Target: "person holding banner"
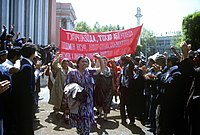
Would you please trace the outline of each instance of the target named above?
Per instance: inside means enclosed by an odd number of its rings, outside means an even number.
[[[99,73],[105,69],[101,56],[98,54],[94,54],[94,57],[98,59],[100,63],[100,67],[98,68],[88,68],[88,61],[85,56],[80,56],[77,60],[77,69],[74,69],[72,70],[67,74],[66,85],[72,83],[76,83],[83,87],[87,94],[86,100],[80,103],[80,105],[78,109],[78,113],[75,114],[75,113],[70,112],[69,115],[69,123],[72,127],[76,127],[77,129],[78,134],[85,135],[89,135],[91,126],[94,124],[94,117],[93,92],[94,86],[93,75]],[[66,96],[62,97],[65,98],[65,97]]]

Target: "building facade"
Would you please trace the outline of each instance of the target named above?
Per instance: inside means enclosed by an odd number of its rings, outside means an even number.
[[[157,43],[156,48],[156,52],[162,53],[166,52],[170,53],[171,51],[170,47],[171,47],[172,44],[171,44],[173,37],[174,36],[162,36],[160,37],[156,37],[156,45]]]
[[[56,45],[57,47],[60,43],[60,27],[61,27],[68,30],[74,30],[75,23],[74,25],[74,23],[77,18],[75,14],[75,12],[71,4],[72,3],[56,3],[56,33],[57,37],[56,41]]]
[[[172,46],[176,46],[177,40],[178,38],[182,36],[182,35],[181,31],[178,31],[171,34],[171,33],[161,36],[163,35],[160,36],[157,36],[156,39],[156,47],[155,52],[163,53],[166,52],[170,55],[172,54],[171,47]],[[179,51],[178,49],[177,51]]]
[[[0,0],[0,29],[2,29],[3,25],[7,25],[8,32],[10,31],[10,27],[13,23],[15,27],[15,32],[20,32],[20,36],[18,37],[31,37],[33,41],[33,43],[41,45],[53,44],[58,47],[59,45],[59,33],[60,27],[62,27],[66,29],[73,30],[74,28],[74,22],[76,19],[75,13],[73,8],[71,4],[69,3],[56,3],[56,0]]]
[[[1,29],[3,25],[6,25],[9,31],[11,25],[14,24],[15,28],[15,32],[20,32],[20,37],[24,37],[23,36],[32,38],[34,43],[37,44],[42,44],[44,45],[49,43],[50,42],[54,42],[50,40],[56,40],[48,38],[49,34],[50,32],[51,34],[51,29],[49,28],[55,29],[55,26],[53,28],[53,24],[55,25],[55,23],[52,18],[56,16],[54,14],[53,8],[56,4],[56,0],[0,0],[0,27]]]

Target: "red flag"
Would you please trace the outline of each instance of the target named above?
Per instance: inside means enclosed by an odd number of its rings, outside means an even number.
[[[60,54],[61,52],[63,58],[67,58],[71,60],[75,60],[80,56],[86,56],[92,59],[94,53],[98,53],[103,56],[106,56],[107,58],[111,58],[123,55],[124,54],[131,54],[135,53],[137,44],[141,31],[142,25],[137,27],[125,30],[122,30],[110,32],[94,32],[96,33],[88,32],[90,33],[83,32],[79,32],[71,31],[60,28]]]

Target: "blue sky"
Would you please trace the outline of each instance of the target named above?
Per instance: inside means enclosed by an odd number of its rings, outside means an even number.
[[[135,16],[137,7],[141,7],[141,13],[142,15],[141,22],[145,28],[154,32],[157,34],[181,30],[181,26],[183,17],[196,11],[200,11],[200,0],[55,0],[58,2],[71,3],[74,9],[77,18],[76,22],[85,21],[89,25],[90,25],[92,28],[96,21],[100,23],[100,25],[110,25],[108,24],[124,26],[126,29],[131,28],[137,26],[137,20]]]

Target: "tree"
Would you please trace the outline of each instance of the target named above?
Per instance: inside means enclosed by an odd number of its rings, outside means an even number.
[[[87,23],[83,21],[76,23],[75,26],[75,31],[84,32],[91,32],[92,31],[91,27],[87,25]]]
[[[100,32],[101,30],[99,22],[96,22],[94,26],[92,31],[96,32]]]
[[[141,49],[143,53],[145,53],[146,56],[149,56],[155,53],[155,49],[154,49],[156,46],[156,37],[152,34],[154,33],[150,31],[145,28],[144,27],[141,33],[141,43],[142,47]]]
[[[191,44],[192,46],[192,50],[196,50],[196,49],[200,48],[200,35],[199,37],[200,33],[200,11],[198,12],[196,12],[185,17],[184,18],[182,24],[183,40],[187,41],[186,42]]]
[[[109,29],[108,25],[104,25],[106,26],[102,26],[101,29],[102,32],[106,32],[110,30]]]
[[[84,32],[106,32],[111,31],[120,30],[124,29],[124,25],[123,27],[118,26],[120,25],[114,26],[110,25],[112,24],[108,25],[102,26],[98,23],[100,22],[96,22],[93,27],[92,29],[88,24],[87,26],[87,23],[82,21],[75,24],[75,29],[74,29],[75,31]]]
[[[182,41],[182,36],[181,31],[178,31],[175,36],[174,35],[171,41],[171,45],[175,46],[176,48],[180,48],[180,45]]]

